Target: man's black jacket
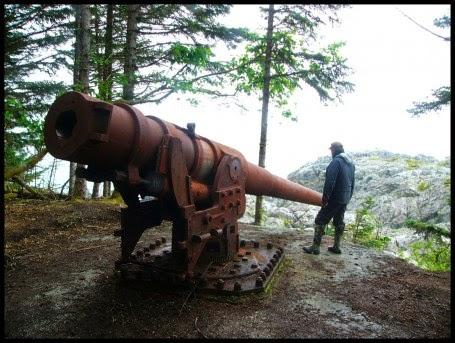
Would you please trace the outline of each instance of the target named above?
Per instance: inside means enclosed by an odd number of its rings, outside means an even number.
[[[327,202],[343,204],[348,204],[352,196],[355,182],[355,167],[351,159],[344,153],[337,154],[339,155],[334,156],[331,162],[326,169],[326,175],[323,193],[323,199]]]

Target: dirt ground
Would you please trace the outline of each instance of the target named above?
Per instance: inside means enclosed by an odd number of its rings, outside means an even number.
[[[113,231],[119,228],[120,206],[96,201],[78,202],[22,200],[8,202],[5,206],[5,303],[4,321],[6,337],[58,338],[69,337],[96,338],[284,338],[288,337],[297,338],[447,338],[451,336],[450,289],[450,273],[432,273],[423,271],[401,260],[364,247],[344,243],[342,256],[330,254],[325,247],[332,243],[332,237],[324,237],[322,251],[319,256],[304,254],[301,246],[311,244],[312,232],[308,230],[258,228],[241,224],[241,239],[254,239],[265,242],[271,239],[285,248],[285,258],[281,270],[271,291],[264,294],[235,297],[209,297],[197,292],[185,302],[189,292],[158,289],[141,289],[122,283],[114,269],[114,262],[119,255],[120,238],[112,236]],[[165,226],[148,230],[141,240],[147,242],[163,236],[170,239],[170,229]]]

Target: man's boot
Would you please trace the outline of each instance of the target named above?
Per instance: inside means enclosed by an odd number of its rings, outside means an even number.
[[[329,251],[336,254],[341,254],[340,245],[341,240],[344,230],[344,226],[340,226],[335,228],[334,244],[333,247],[329,247],[328,250]]]
[[[303,247],[304,252],[317,255],[320,253],[320,246],[323,234],[324,234],[324,226],[322,225],[315,225],[314,230],[314,235],[313,242],[312,246],[308,247]]]

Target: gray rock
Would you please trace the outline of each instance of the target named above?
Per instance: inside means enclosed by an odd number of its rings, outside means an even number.
[[[345,224],[355,223],[356,210],[368,196],[372,196],[375,202],[372,211],[380,220],[380,234],[391,237],[391,241],[386,250],[393,255],[400,253],[409,254],[407,247],[412,243],[422,238],[411,229],[404,227],[405,220],[410,218],[440,225],[450,230],[450,160],[439,161],[431,157],[421,155],[411,156],[383,151],[375,151],[350,154],[356,165],[356,182],[354,195],[345,213]],[[316,206],[268,197],[264,197],[265,220],[263,227],[269,230],[281,230],[285,228],[290,228],[306,230],[313,230],[314,220],[320,208]],[[322,193],[325,175],[325,170],[331,159],[327,155],[304,165],[288,176],[290,180]],[[244,223],[250,223],[254,222],[255,202],[255,196],[247,195],[247,209],[245,214],[240,220]]]

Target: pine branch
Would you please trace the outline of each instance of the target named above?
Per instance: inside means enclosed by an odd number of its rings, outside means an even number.
[[[404,16],[421,28],[437,37],[442,39],[446,41],[450,41],[451,40],[450,37],[445,37],[438,34],[428,29],[422,25],[406,14],[396,7],[394,8],[397,10]]]

